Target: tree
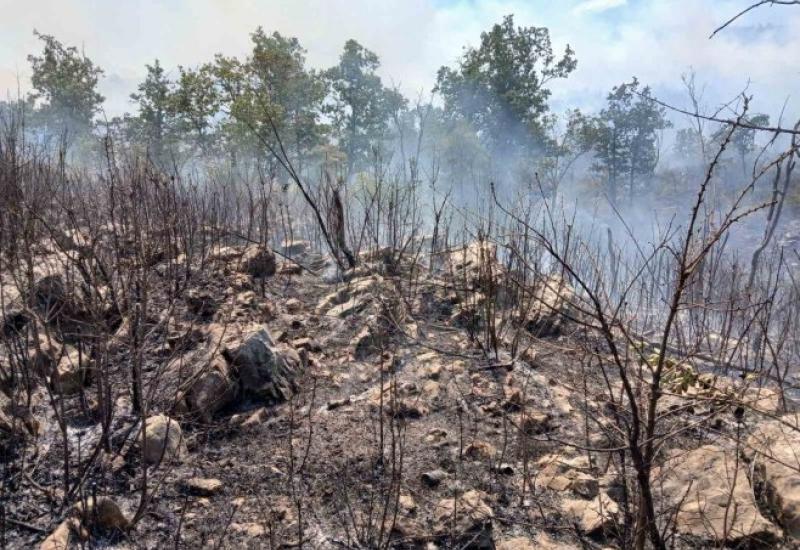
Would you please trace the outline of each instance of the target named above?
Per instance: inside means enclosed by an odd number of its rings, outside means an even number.
[[[542,143],[544,130],[543,118],[549,110],[547,101],[552,93],[547,86],[554,79],[567,77],[578,65],[573,50],[567,45],[562,57],[557,60],[553,52],[548,28],[541,27],[515,27],[512,15],[507,15],[501,24],[496,24],[487,32],[482,33],[480,47],[466,49],[455,68],[440,67],[435,90],[443,96],[446,111],[453,116],[466,120],[484,138],[493,153],[530,147]]]
[[[43,50],[40,56],[28,55],[32,71],[31,81],[34,91],[30,96],[39,105],[37,118],[45,129],[60,134],[86,134],[91,130],[94,118],[105,99],[97,90],[98,81],[104,72],[74,46],[65,46],[52,36],[33,32],[43,42]]]
[[[187,69],[179,66],[179,77],[170,102],[175,111],[177,126],[182,133],[193,136],[194,141],[201,151],[207,152],[213,143],[215,119],[219,113],[220,99],[213,73],[213,67],[209,65],[204,65],[196,69]]]
[[[331,118],[334,131],[340,146],[347,155],[347,171],[348,175],[367,161],[372,147],[385,138],[391,116],[399,109],[404,108],[406,101],[398,92],[385,88],[376,72],[380,65],[378,56],[352,39],[346,42],[338,64],[325,72],[325,76],[330,86],[330,102],[326,107],[325,111]]]
[[[150,149],[153,159],[164,160],[166,142],[171,141],[174,128],[174,117],[175,111],[172,94],[172,84],[167,77],[157,58],[152,65],[146,65],[147,75],[145,80],[137,86],[138,92],[131,94],[130,99],[138,105],[138,115],[131,122],[131,129],[134,139],[144,142]]]
[[[616,203],[622,190],[626,187],[632,200],[637,189],[643,179],[653,174],[659,159],[658,142],[658,132],[672,125],[666,118],[665,109],[654,101],[649,87],[639,88],[639,81],[634,77],[631,82],[614,87],[607,98],[607,106],[593,122],[593,128],[585,134],[593,140],[596,160],[595,170],[605,174],[607,181],[607,188],[610,200]]]
[[[326,129],[320,121],[322,103],[325,96],[325,84],[321,76],[305,67],[305,51],[296,38],[283,36],[276,32],[268,36],[260,27],[251,35],[253,50],[244,63],[234,58],[217,57],[214,70],[226,104],[233,118],[225,124],[226,134],[232,143],[240,144],[258,156],[265,155],[260,140],[264,139],[278,147],[277,139],[279,135],[281,143],[297,164],[297,169],[301,171],[304,161],[313,149],[323,141]]]
[[[733,152],[737,155],[742,171],[743,177],[747,178],[747,166],[748,160],[752,154],[756,149],[756,144],[755,140],[756,132],[755,128],[747,128],[739,126],[734,131],[730,138]],[[770,122],[770,117],[766,114],[753,114],[755,115],[743,117],[741,122],[750,125],[764,127],[768,126]],[[729,129],[725,124],[715,132],[712,137],[712,141],[716,144],[720,144],[728,133]]]
[[[547,130],[549,135],[543,155],[536,160],[536,172],[539,176],[539,183],[544,187],[542,191],[552,196],[556,195],[561,183],[578,160],[592,149],[595,128],[592,123],[592,118],[584,114],[578,109],[566,111],[560,125],[557,117],[548,117],[548,121],[552,121]]]
[[[677,156],[685,162],[693,162],[698,163],[703,161],[703,151],[704,147],[703,138],[696,128],[691,127],[687,128],[683,128],[677,131],[675,140],[674,149]]]

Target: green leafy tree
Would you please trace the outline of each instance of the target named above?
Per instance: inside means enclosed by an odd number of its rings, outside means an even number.
[[[405,107],[406,101],[400,93],[385,87],[376,72],[380,65],[378,56],[352,39],[346,42],[338,64],[324,72],[330,87],[330,101],[325,110],[331,119],[333,128],[340,147],[347,156],[347,174],[351,173],[366,163],[373,147],[382,142],[386,137],[390,122],[397,111]]]
[[[324,80],[319,74],[305,68],[305,51],[296,38],[283,36],[276,32],[268,36],[260,27],[251,36],[253,50],[244,62],[232,58],[218,57],[215,64],[215,75],[231,117],[224,125],[231,146],[239,145],[257,156],[266,156],[261,139],[276,147],[282,146],[297,165],[296,170],[302,170],[305,161],[316,147],[323,143],[326,129],[320,120],[322,104],[326,93]]]
[[[220,107],[220,99],[214,75],[213,67],[207,64],[195,69],[187,69],[179,66],[179,77],[174,91],[171,95],[170,105],[175,114],[177,128],[185,135],[191,137],[191,144],[197,147],[204,153],[209,152],[214,143],[216,125]]]
[[[438,70],[436,89],[444,99],[446,112],[468,122],[479,134],[493,152],[506,152],[542,144],[545,124],[544,118],[548,111],[548,102],[551,92],[547,85],[555,79],[566,78],[575,68],[577,63],[573,50],[568,46],[558,60],[553,52],[549,30],[543,27],[516,27],[512,15],[510,15],[481,35],[480,47],[466,49],[455,68],[443,67]]]
[[[544,154],[537,158],[536,167],[536,172],[539,176],[539,184],[544,187],[543,191],[550,195],[555,195],[562,182],[578,160],[592,149],[596,132],[592,117],[586,115],[577,109],[566,111],[559,125],[559,119],[555,117],[547,117],[549,124],[547,131],[548,137],[545,141]]]
[[[34,32],[44,45],[40,55],[28,55],[32,71],[31,81],[34,92],[30,96],[38,104],[38,114],[37,119],[43,129],[50,133],[77,135],[85,135],[91,130],[94,118],[100,109],[105,98],[97,91],[98,80],[104,72],[74,46],[65,46],[52,36]]]
[[[752,128],[737,127],[731,136],[731,149],[736,155],[740,164],[743,176],[747,178],[748,166],[748,161],[756,150],[756,130]],[[769,126],[770,118],[768,114],[753,114],[755,115],[743,117],[742,122],[754,126]],[[723,126],[714,133],[711,138],[714,143],[719,144],[727,135],[729,129],[727,126]]]
[[[659,159],[658,143],[659,131],[672,126],[666,118],[665,109],[654,101],[649,87],[639,88],[639,81],[635,78],[630,82],[614,87],[607,98],[607,105],[593,123],[591,128],[584,133],[593,142],[596,159],[595,170],[606,175],[608,195],[611,201],[616,203],[622,191],[627,189],[629,197],[632,199],[640,185],[653,174]]]
[[[130,121],[131,138],[147,145],[153,158],[159,161],[165,160],[167,149],[176,141],[175,130],[175,107],[172,94],[172,85],[159,61],[155,60],[152,65],[146,65],[147,75],[144,81],[138,85],[136,93],[131,94],[131,100],[138,106],[138,115]]]

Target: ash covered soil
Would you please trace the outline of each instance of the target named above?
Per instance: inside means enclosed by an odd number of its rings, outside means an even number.
[[[360,266],[331,278],[317,275],[326,262],[301,241],[282,249],[291,260],[247,244],[212,250],[182,289],[171,288],[170,262],[155,262],[149,274],[156,289],[132,315],[112,321],[106,339],[85,334],[69,275],[43,258],[33,304],[11,299],[4,308],[2,442],[2,537],[6,548],[207,548],[618,548],[633,510],[634,473],[622,456],[629,413],[604,345],[566,311],[578,300],[567,282],[548,279],[521,323],[485,297],[486,256],[474,245],[436,259],[396,259],[391,250],[362,256]],[[653,475],[660,519],[673,525],[667,539],[676,547],[791,547],[800,525],[792,506],[800,506],[799,474],[786,466],[800,449],[796,432],[780,430],[792,419],[791,408],[772,387],[748,387],[738,377],[715,376],[676,361],[659,405],[666,439]],[[13,378],[17,354],[39,375]],[[646,393],[647,367],[643,365],[634,391]],[[141,389],[138,412],[132,381],[138,371]],[[45,324],[32,313],[46,308]]]

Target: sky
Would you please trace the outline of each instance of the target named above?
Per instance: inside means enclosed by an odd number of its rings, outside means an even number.
[[[244,57],[249,49],[249,35],[257,26],[300,38],[311,67],[325,68],[335,64],[345,41],[352,37],[381,56],[381,77],[411,97],[430,94],[438,67],[453,64],[466,46],[478,45],[481,32],[511,13],[518,25],[549,27],[556,52],[569,44],[576,52],[579,67],[568,79],[552,83],[552,108],[556,113],[575,106],[590,111],[599,110],[610,87],[636,76],[666,102],[685,107],[689,102],[680,78],[693,70],[707,110],[715,108],[745,90],[755,96],[753,110],[789,119],[800,115],[800,7],[762,7],[712,39],[708,37],[715,27],[751,3],[747,0],[156,0],[127,1],[91,0],[0,0],[0,93],[14,97],[29,87],[28,55],[41,49],[33,29],[80,48],[106,72],[99,88],[106,97],[105,112],[110,117],[134,110],[129,97],[145,74],[144,65],[158,58],[174,77],[178,65],[193,66],[212,59],[215,53]]]

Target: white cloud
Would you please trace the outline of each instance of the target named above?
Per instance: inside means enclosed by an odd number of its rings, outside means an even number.
[[[628,0],[585,0],[573,8],[572,12],[576,15],[580,15],[588,13],[600,13],[626,4]]]

